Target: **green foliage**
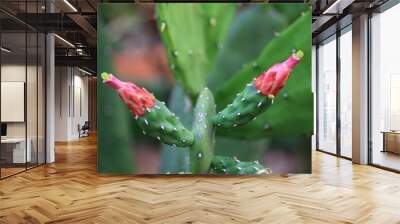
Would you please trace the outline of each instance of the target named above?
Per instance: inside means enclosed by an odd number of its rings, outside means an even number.
[[[263,174],[267,174],[271,173],[269,169],[267,169],[261,164],[257,161],[246,162],[238,160],[236,157],[230,157],[216,156],[212,159],[211,166],[211,170],[213,173],[220,174],[259,174],[257,175]]]
[[[194,111],[194,116],[192,128],[192,131],[195,137],[194,144],[190,148],[190,169],[192,173],[207,173],[209,169],[213,155],[214,148],[215,134],[215,129],[211,119],[215,114],[215,105],[213,95],[207,87],[200,93]]]
[[[99,76],[98,80],[98,99],[103,99],[98,102],[97,106],[98,132],[97,130],[98,140],[98,166],[97,168],[100,173],[122,173],[127,174],[135,172],[134,165],[134,156],[130,147],[130,135],[129,126],[130,120],[133,120],[125,106],[114,90],[102,84],[102,80]],[[100,71],[112,71],[112,59],[109,54],[106,54],[105,46],[110,46],[111,44],[104,33],[104,29],[99,29],[98,48],[99,46],[99,59],[97,62],[97,69]],[[113,130],[113,137],[109,138],[109,130]],[[99,16],[98,22],[99,26],[102,26],[102,22]],[[103,7],[99,7],[100,14],[104,12]]]
[[[281,92],[274,100],[274,105],[267,111],[248,124],[231,130],[217,129],[217,135],[248,139],[264,138],[270,136],[284,136],[307,135],[311,134],[313,129],[313,105],[311,89],[311,30],[310,32],[311,10],[301,16],[298,20],[291,25],[265,47],[258,58],[254,63],[248,64],[231,79],[217,92],[215,99],[219,108],[224,108],[247,83],[266,69],[278,62],[283,61],[292,50],[294,48],[303,50],[305,55],[301,61],[292,72],[291,76],[286,83],[285,87]]]
[[[161,150],[160,165],[160,173],[171,173],[190,172],[189,168],[189,147],[181,148],[175,147],[171,145],[162,144]],[[168,105],[170,111],[174,113],[179,117],[182,124],[186,127],[190,129],[192,124],[193,112],[193,108],[190,100],[188,99],[180,85],[175,85],[169,98]]]
[[[144,134],[148,134],[156,138],[163,143],[175,146],[182,147],[191,146],[193,143],[194,137],[192,133],[184,127],[177,116],[173,113],[166,107],[164,102],[156,100],[155,104],[151,110],[145,112],[143,116],[140,116],[137,120],[138,124],[142,129]]]
[[[264,96],[254,87],[253,82],[250,82],[242,92],[237,94],[236,97],[232,103],[228,105],[225,109],[221,111],[213,118],[213,122],[216,126],[226,128],[232,128],[240,126],[246,124],[254,119],[258,115],[266,110],[271,104],[271,99]]]
[[[216,57],[214,66],[208,78],[208,86],[212,91],[216,90],[240,70],[244,64],[253,63],[257,58],[262,50],[271,41],[294,21],[300,17],[301,13],[309,9],[309,4],[303,4],[289,5],[286,3],[281,4],[276,3],[272,4],[253,4],[240,11],[233,20],[221,48]]]
[[[220,41],[222,41],[236,10],[236,4],[172,4],[162,3],[157,5],[158,25],[167,54],[171,69],[175,77],[184,88],[193,101],[199,93],[206,85],[206,78],[214,62]]]

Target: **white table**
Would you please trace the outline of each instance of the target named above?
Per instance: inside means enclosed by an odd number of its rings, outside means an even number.
[[[15,163],[20,163],[31,162],[31,143],[32,143],[30,138],[27,138],[27,143],[26,152],[25,149],[25,144],[26,146],[25,138],[4,138],[6,139],[1,139],[1,141],[2,147],[6,146],[7,147],[14,145],[13,150],[13,158],[12,162]]]

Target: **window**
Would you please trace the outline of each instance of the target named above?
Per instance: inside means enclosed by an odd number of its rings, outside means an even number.
[[[340,101],[340,154],[345,157],[352,158],[352,35],[351,26],[349,26],[341,31],[340,42]]]
[[[371,124],[370,129],[372,145],[371,155],[371,161],[373,164],[397,170],[400,170],[400,103],[399,99],[400,93],[400,74],[399,59],[400,45],[397,43],[400,38],[400,33],[393,27],[398,27],[398,21],[400,21],[400,5],[397,5],[381,13],[373,15],[371,19],[371,81],[370,116]]]
[[[336,78],[337,74],[336,67],[336,36],[333,36],[325,42],[319,45],[318,52],[318,108],[318,149],[324,151],[332,153],[336,153]]]

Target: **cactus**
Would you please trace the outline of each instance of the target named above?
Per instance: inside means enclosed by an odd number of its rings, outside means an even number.
[[[287,60],[282,63],[273,65],[272,67],[263,73],[251,83],[247,84],[246,88],[240,93],[238,93],[232,104],[229,104],[224,110],[219,112],[213,119],[215,125],[226,128],[230,128],[240,126],[246,124],[252,120],[258,115],[263,112],[272,104],[275,97],[284,86],[292,70],[303,56],[303,51],[299,51],[296,53],[291,55]]]
[[[246,125],[232,129],[217,129],[216,135],[225,137],[251,140],[269,137],[298,136],[311,136],[313,128],[313,98],[311,90],[311,51],[310,46],[311,32],[304,32],[310,28],[311,13],[309,10],[301,15],[296,21],[285,29],[264,48],[258,58],[247,64],[221,87],[217,91],[215,95],[218,110],[225,108],[236,96],[237,92],[241,91],[244,85],[254,79],[254,74],[259,74],[266,68],[270,67],[278,61],[283,61],[287,56],[286,54],[294,48],[300,49],[304,52],[304,56],[299,64],[293,69],[291,78],[287,80],[285,87],[281,90],[281,94],[277,95],[274,99],[274,105],[258,116],[254,121],[250,122]]]
[[[172,73],[183,89],[175,88],[170,107],[180,116],[187,127],[192,123],[191,131],[187,130],[176,115],[170,111],[164,103],[159,101],[146,90],[131,83],[121,81],[112,75],[102,73],[103,82],[117,91],[121,99],[128,107],[143,133],[154,137],[165,144],[162,151],[162,160],[179,160],[177,161],[161,161],[161,170],[166,173],[177,173],[256,174],[268,174],[272,172],[253,159],[257,157],[246,157],[235,152],[217,151],[221,155],[230,155],[232,157],[214,156],[215,134],[227,139],[232,138],[263,138],[279,132],[278,124],[285,124],[299,117],[300,122],[308,121],[309,115],[302,117],[288,112],[287,108],[299,108],[303,113],[313,95],[309,91],[309,71],[304,66],[310,66],[310,56],[298,63],[303,56],[303,51],[295,52],[285,60],[292,48],[303,49],[306,56],[310,55],[310,35],[302,30],[309,28],[312,13],[302,11],[309,6],[302,6],[294,10],[295,13],[285,19],[276,17],[281,22],[270,27],[273,31],[265,31],[269,39],[259,38],[258,44],[247,44],[253,48],[242,57],[240,53],[245,47],[235,48],[242,43],[233,36],[244,33],[241,28],[248,26],[242,24],[240,30],[231,31],[229,26],[236,12],[237,4],[158,4],[156,10],[157,23]],[[230,74],[223,74],[213,83],[213,77],[206,78],[211,74],[215,75],[225,69],[212,67],[220,65],[217,58],[226,57],[226,52],[220,50],[225,46],[228,30],[231,37],[229,56],[235,57],[235,53],[240,54],[238,63],[232,66]],[[257,7],[258,16],[265,14],[263,10],[276,14],[287,9],[286,5],[280,5],[275,10],[271,4],[266,7]],[[191,99],[190,110],[182,106],[182,99]],[[294,74],[301,70],[306,73],[287,80],[293,69]],[[287,137],[291,127],[282,127]],[[239,14],[250,18],[254,13],[241,14],[242,10]],[[216,99],[207,86],[216,91]],[[293,133],[307,134],[294,128]],[[247,161],[241,161],[233,156],[239,156]],[[288,26],[295,17],[301,17]],[[234,77],[228,80],[226,78],[234,73]],[[216,114],[215,102],[220,112]],[[248,21],[253,21],[261,17],[255,17]],[[183,150],[172,150],[179,146]],[[256,74],[261,74],[252,81]],[[273,131],[269,130],[272,123]],[[262,144],[263,150],[268,149]],[[247,82],[246,88],[242,89]],[[242,64],[247,63],[241,68]]]
[[[197,100],[196,106],[194,110],[194,118],[192,127],[192,131],[195,137],[194,143],[190,149],[190,165],[192,173],[206,173],[209,169],[213,153],[215,137],[215,132],[213,122],[212,124],[211,119],[215,114],[215,105],[214,101],[213,96],[209,89],[205,88],[200,94]]]
[[[171,145],[175,145],[179,147],[185,147],[193,144],[194,137],[192,133],[183,126],[179,120],[165,105],[165,103],[159,101],[145,89],[137,87],[135,84],[121,81],[111,74],[102,73],[103,82],[117,91],[120,97],[128,107],[142,129],[144,134],[148,134],[158,139],[160,142]]]
[[[231,157],[215,156],[212,160],[211,165],[211,169],[213,173],[220,174],[259,174],[257,175],[265,174],[269,174],[272,172],[267,168],[266,168],[261,164],[258,161],[246,162],[238,160],[236,157]]]
[[[214,59],[232,19],[235,14],[237,5],[235,4],[195,4],[178,3],[174,4],[157,4],[157,9],[158,26],[166,51],[171,70],[179,83],[184,87],[185,91],[194,103],[197,96],[206,85],[206,78],[214,62]]]

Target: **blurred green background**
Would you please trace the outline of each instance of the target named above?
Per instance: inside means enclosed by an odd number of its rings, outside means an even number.
[[[133,82],[148,89],[159,99],[168,102],[169,109],[176,114],[187,128],[191,128],[194,99],[199,90],[207,86],[213,91],[217,105],[217,110],[224,108],[246,84],[272,65],[281,62],[289,56],[293,49],[300,49],[305,52],[305,57],[295,69],[286,86],[275,100],[274,105],[254,121],[244,126],[231,130],[217,129],[215,155],[234,156],[243,161],[258,160],[275,173],[311,173],[311,135],[313,131],[313,98],[311,90],[311,18],[310,5],[294,3],[278,4],[237,4],[233,3],[215,4],[180,4],[176,3],[160,4],[115,4],[105,3],[99,4],[98,17],[98,73],[106,71],[114,74],[123,80]],[[114,90],[103,85],[99,76],[98,81],[98,172],[103,173],[134,174],[149,174],[189,172],[189,150],[175,148],[171,146],[160,144],[153,139],[143,135],[133,118]],[[180,55],[179,62],[174,55],[179,50]],[[186,56],[182,60],[183,51]]]

